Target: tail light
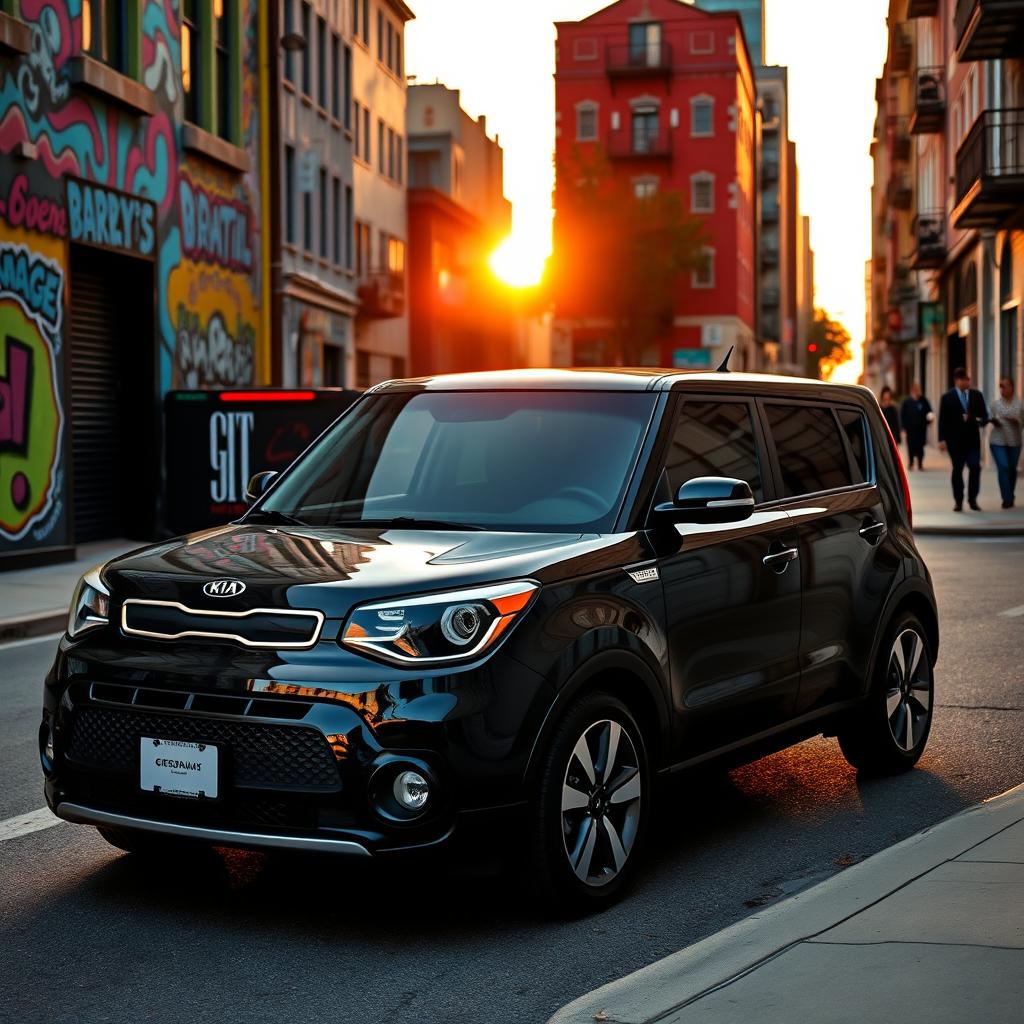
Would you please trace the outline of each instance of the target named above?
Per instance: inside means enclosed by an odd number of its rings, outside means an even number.
[[[906,470],[899,447],[884,416],[881,419],[886,431],[891,451],[898,467],[903,496],[903,501],[909,527],[913,528],[913,519],[911,495],[908,476]]]

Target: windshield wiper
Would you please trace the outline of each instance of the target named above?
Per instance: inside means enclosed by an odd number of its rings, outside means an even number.
[[[394,528],[436,530],[467,531],[483,531],[485,527],[446,520],[399,516],[394,518],[362,519],[345,519],[335,521],[332,525],[336,527],[343,527]]]
[[[256,509],[249,512],[246,517],[246,521],[271,523],[283,525],[305,526],[310,525],[294,516],[277,510],[269,509]]]

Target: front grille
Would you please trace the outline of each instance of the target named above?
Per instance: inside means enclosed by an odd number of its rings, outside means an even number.
[[[258,788],[289,788],[311,792],[337,791],[341,785],[335,757],[320,731],[306,727],[263,724],[105,708],[82,707],[73,711],[66,757],[77,763],[113,772],[131,772],[138,766],[139,736],[210,743],[221,748],[227,761],[230,782],[236,786]]]
[[[254,609],[239,611],[190,608],[177,602],[130,599],[123,602],[121,618],[122,630],[129,635],[164,640],[192,638],[225,640],[256,648],[295,649],[311,647],[316,641],[325,617],[321,612],[283,609]]]

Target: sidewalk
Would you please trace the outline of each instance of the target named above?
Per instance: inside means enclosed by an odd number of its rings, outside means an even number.
[[[125,540],[110,540],[78,545],[79,557],[76,561],[7,572],[0,575],[0,642],[4,642],[56,632],[64,627],[73,590],[80,576],[95,565],[139,545]]]
[[[971,808],[852,867],[826,881],[640,971],[586,995],[556,1013],[549,1024],[590,1024],[594,1022],[700,1024],[791,1024],[795,1021],[842,1024],[896,1020],[904,1024],[962,1024],[969,1021],[1004,1024],[1021,1022],[1024,999],[1024,785],[976,807]]]
[[[1018,486],[1018,506],[1012,509],[1002,510],[995,468],[990,461],[983,468],[978,502],[983,512],[972,512],[965,503],[963,513],[953,513],[953,501],[950,478],[951,468],[948,456],[936,448],[930,447],[926,450],[924,460],[925,470],[908,472],[911,491],[915,534],[1024,535],[1024,480]]]

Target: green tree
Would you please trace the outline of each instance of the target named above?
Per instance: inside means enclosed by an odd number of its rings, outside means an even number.
[[[670,335],[675,309],[675,293],[679,275],[700,265],[706,236],[703,221],[686,215],[678,192],[659,192],[637,198],[630,177],[615,171],[599,146],[589,155],[575,150],[570,160],[556,168],[554,249],[549,267],[549,283],[557,315],[577,320],[600,319],[609,322],[610,359],[626,366],[660,361],[659,343]]]
[[[813,320],[805,345],[805,363],[807,376],[820,379],[828,379],[835,367],[851,359],[850,345],[851,336],[844,326],[830,316],[826,310],[816,307]]]

